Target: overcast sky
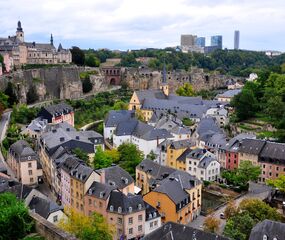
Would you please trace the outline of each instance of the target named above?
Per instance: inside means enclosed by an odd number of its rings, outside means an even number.
[[[234,29],[240,30],[240,45],[241,49],[264,50],[278,50],[285,51],[285,0],[10,0],[0,0],[0,37],[5,37],[9,35],[14,35],[18,20],[21,20],[25,35],[25,41],[48,42],[51,34],[53,32],[55,45],[62,43],[64,47],[70,47],[76,45],[82,48],[104,48],[125,50],[152,47],[163,48],[169,46],[176,46],[180,44],[180,34],[193,34],[206,37],[209,45],[210,35],[223,35],[223,47],[233,48]]]

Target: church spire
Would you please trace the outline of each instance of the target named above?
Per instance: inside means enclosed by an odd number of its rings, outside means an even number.
[[[50,44],[53,45],[53,35],[51,34],[50,40]]]
[[[23,30],[21,26],[21,21],[18,21],[17,26],[17,31],[22,32]]]

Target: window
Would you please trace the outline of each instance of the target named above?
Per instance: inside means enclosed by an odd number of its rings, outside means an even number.
[[[32,173],[33,175],[32,170],[30,170],[28,171],[29,175],[32,175]]]
[[[139,215],[138,217],[138,221],[142,221],[142,215]]]
[[[33,178],[30,178],[30,183],[31,183],[35,180]]]
[[[58,221],[58,216],[56,215],[57,216],[53,216],[53,221],[54,223]]]
[[[130,228],[129,230],[129,234],[132,235],[133,233],[133,228]]]
[[[103,205],[102,202],[99,202],[99,206],[101,209]]]
[[[122,222],[123,222],[121,217],[118,217],[117,220],[118,224],[120,224],[121,226]]]
[[[153,226],[153,222],[150,222],[150,228],[154,227]]]
[[[130,217],[128,220],[129,225],[130,224],[133,224],[133,217]]]
[[[32,163],[28,163],[28,167],[31,168],[32,167]]]
[[[154,226],[157,226],[158,225],[158,221],[156,221],[158,220],[154,221]]]
[[[94,207],[96,207],[96,201],[94,199]]]
[[[142,230],[142,225],[139,225],[138,227],[138,231],[141,232]]]
[[[92,203],[92,200],[90,198],[89,200],[89,205],[93,204]]]

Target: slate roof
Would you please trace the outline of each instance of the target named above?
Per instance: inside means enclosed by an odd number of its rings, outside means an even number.
[[[6,192],[10,192],[14,194],[15,194],[18,199],[25,199],[29,194],[32,190],[32,188],[26,185],[24,185],[20,183],[9,178],[4,177],[0,176],[0,193]]]
[[[184,162],[185,164],[186,160],[186,159],[188,155],[192,150],[193,149],[187,148],[177,159],[177,161]]]
[[[35,152],[25,140],[19,140],[10,146],[10,152],[12,152],[14,154],[16,161],[24,161],[35,160],[39,160],[39,157]]]
[[[66,159],[65,160],[61,166],[62,169],[67,173],[69,173],[74,169],[81,163],[83,163],[83,161],[78,158],[74,156],[71,156]]]
[[[99,173],[104,172],[105,176],[105,184],[118,188],[118,189],[122,189],[133,183],[134,181],[130,174],[118,165],[117,165],[106,168],[105,168],[98,170]]]
[[[285,164],[285,144],[283,143],[279,143],[271,142],[267,141],[262,150],[260,154],[260,159],[258,159],[262,162],[268,162],[272,163],[273,162],[277,164]]]
[[[48,51],[54,51],[57,49],[54,46],[49,43],[44,43],[28,42],[23,43],[28,47],[30,48],[34,48],[39,50]]]
[[[145,216],[145,220],[147,221],[157,218],[161,216],[156,208],[153,207],[146,202],[144,202],[145,206],[145,211],[146,209]]]
[[[199,162],[198,167],[201,168],[206,169],[212,162],[217,161],[217,160],[211,157],[205,157]]]
[[[88,190],[87,193],[89,196],[94,196],[94,197],[106,200],[110,195],[112,191],[113,190],[117,188],[114,186],[109,186],[111,185],[101,183],[94,181]]]
[[[78,180],[84,183],[85,183],[94,170],[91,168],[82,163],[80,163],[76,168],[70,171],[70,176],[77,179]]]
[[[120,123],[129,120],[133,118],[135,118],[135,112],[133,111],[126,110],[122,110],[114,111],[116,110],[113,110],[109,111],[105,119],[105,126],[108,127],[115,127]]]
[[[126,195],[123,193],[115,190],[111,192],[107,208],[108,213],[109,212],[114,212],[119,213],[124,215],[127,214],[145,210],[145,207],[143,199],[141,195],[134,195],[130,194]],[[121,206],[121,212],[117,209]],[[109,208],[113,207],[113,210]]]
[[[264,147],[266,145],[266,141],[262,140],[252,139],[244,139],[240,141],[239,150],[239,152],[244,153],[255,155],[259,155],[261,151]]]
[[[205,149],[198,148],[194,149],[190,152],[188,153],[187,158],[195,159],[200,160],[201,160],[201,159],[205,154],[207,151],[206,149]]]
[[[39,114],[39,116],[48,117],[55,116],[53,117],[59,116],[63,114],[69,114],[67,113],[73,112],[73,108],[67,104],[63,102],[55,105],[50,105],[42,108]]]
[[[38,214],[44,218],[47,219],[51,213],[58,211],[63,211],[63,207],[59,205],[51,200],[44,199],[36,196],[34,196],[31,201],[29,205],[29,207],[30,209],[35,211]]]
[[[240,144],[239,144],[242,140],[249,139],[254,139],[255,137],[256,136],[251,134],[247,134],[241,133],[243,134],[240,134],[229,140],[225,145],[220,148],[227,151],[235,151],[239,150],[239,148]]]
[[[271,240],[284,240],[285,234],[285,225],[284,223],[268,220],[267,219],[259,223],[251,230],[251,234],[250,235],[249,240],[264,240],[262,239]],[[264,237],[265,235],[266,237],[266,238]]]
[[[190,147],[193,145],[192,141],[191,141],[188,139],[184,140],[174,141],[170,144],[170,148],[173,149],[180,149]]]
[[[149,234],[143,237],[142,240],[173,240],[229,240],[231,239],[211,233],[210,233],[190,227],[189,226],[176,223],[172,222],[167,222],[167,223],[163,225]]]
[[[142,90],[140,91],[135,91],[136,94],[140,101],[140,102],[146,99],[154,98],[157,99],[165,99],[168,97],[160,90]]]
[[[206,118],[202,118],[197,127],[196,131],[199,136],[206,135],[204,134],[210,133],[214,133],[211,136],[215,133],[222,133],[222,131],[217,124],[214,118],[210,117],[204,117]]]
[[[46,127],[48,122],[47,121],[46,119],[42,119],[40,116],[39,118],[37,118],[33,120],[32,121],[27,127],[29,129],[35,132],[40,132],[44,131]]]
[[[240,93],[241,91],[241,89],[236,89],[232,90],[229,90],[223,93],[219,94],[216,96],[217,98],[221,97],[226,98],[231,98]]]
[[[172,168],[160,165],[161,164],[156,163],[153,161],[145,159],[136,167],[139,170],[145,172],[153,178],[156,179],[161,180],[166,177],[168,176],[176,170]]]

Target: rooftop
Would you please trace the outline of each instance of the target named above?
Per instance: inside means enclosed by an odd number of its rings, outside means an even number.
[[[35,152],[25,140],[19,140],[10,146],[10,151],[14,153],[12,154],[15,154],[15,159],[18,161],[24,161],[35,160],[39,160],[39,157]]]

